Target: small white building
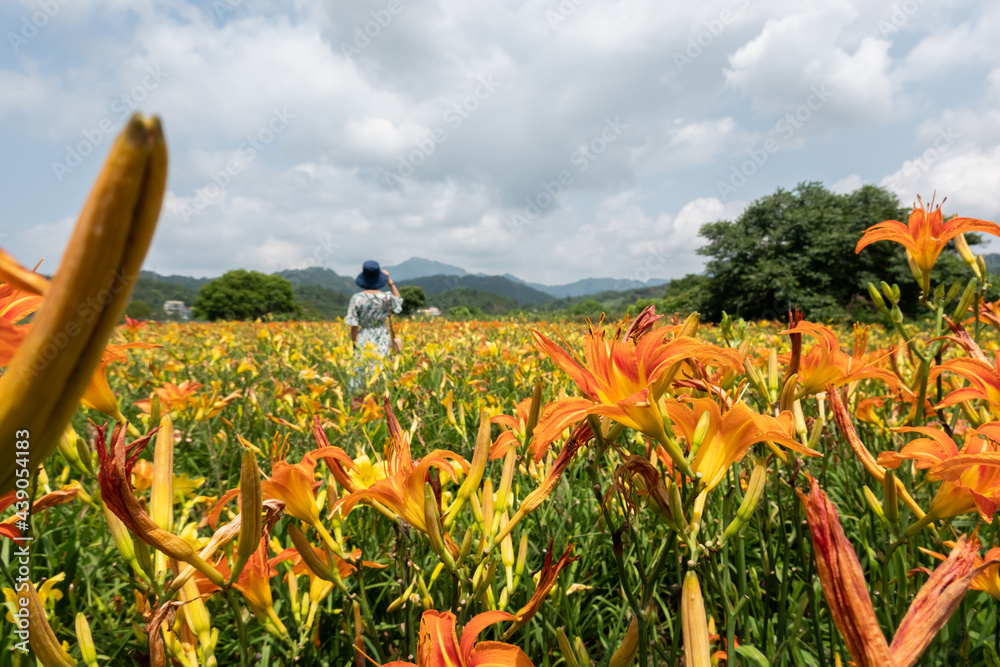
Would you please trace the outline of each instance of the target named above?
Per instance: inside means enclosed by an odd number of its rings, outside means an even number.
[[[163,312],[169,316],[175,316],[185,320],[189,319],[191,308],[185,305],[183,301],[175,300],[168,300],[163,303]]]
[[[439,308],[432,306],[427,308],[417,310],[417,314],[429,317],[440,317],[442,314]]]

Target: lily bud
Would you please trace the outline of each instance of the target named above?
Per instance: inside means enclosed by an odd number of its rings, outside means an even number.
[[[779,410],[782,412],[791,408],[797,387],[797,373],[791,373],[787,378],[782,386],[779,398]]]
[[[765,487],[767,474],[765,459],[759,458],[756,462],[748,483],[747,490],[739,507],[736,512],[736,516],[726,528],[723,534],[723,541],[727,541],[733,538],[749,521],[757,507]]]
[[[559,648],[566,663],[567,667],[580,667],[576,656],[563,627],[557,629],[556,635]]]
[[[19,600],[19,604],[22,608],[26,606],[28,613],[28,629],[30,646],[39,663],[48,667],[71,667],[76,665],[76,661],[65,651],[52,630],[47,620],[44,607],[39,598],[33,584],[27,580],[27,590],[20,593],[19,598],[27,597],[27,604],[23,605],[23,600]]]
[[[577,636],[574,643],[579,662],[582,667],[592,667],[593,664],[585,645],[581,637]]]
[[[871,299],[878,309],[885,314],[889,313],[884,300],[878,290],[873,283],[869,282],[867,288]]]
[[[956,250],[963,261],[975,271],[976,269],[976,258],[970,248],[964,233],[961,233],[953,238]]]
[[[779,393],[779,381],[777,352],[773,347],[770,351],[768,361],[768,395],[772,403],[777,401]]]
[[[692,461],[703,443],[711,424],[711,414],[708,410],[701,414],[694,431],[691,444],[689,457]]]
[[[291,522],[288,526],[289,536],[306,566],[313,574],[322,579],[329,582],[335,582],[337,575],[334,574],[334,569],[317,556],[310,543],[298,527]]]
[[[161,419],[161,402],[158,394],[154,392],[150,395],[150,419],[149,423],[152,424],[159,423]]]
[[[966,314],[976,299],[978,285],[977,280],[974,278],[969,281],[953,314],[952,319],[957,321]]]
[[[888,522],[881,502],[875,495],[867,485],[862,488],[864,498],[869,507],[876,516],[884,523],[888,524]]]
[[[537,379],[533,386],[532,401],[525,427],[525,438],[527,444],[533,438],[533,431],[538,422],[542,401],[543,382]]]
[[[515,564],[515,574],[513,588],[517,587],[523,573],[526,561],[528,542],[528,536],[526,533],[521,536],[517,558]]]
[[[456,561],[456,567],[460,567],[471,552],[471,548],[474,540],[474,527],[470,526],[464,535],[463,541],[460,547],[459,555]]]
[[[880,284],[881,291],[890,302],[890,303],[895,304],[898,300],[896,293],[895,286],[890,286],[886,281],[881,281]]]
[[[895,474],[891,468],[887,468],[883,477],[884,505],[885,517],[893,526],[897,523],[899,518],[898,503],[898,497]]]
[[[71,425],[68,425],[57,443],[57,447],[60,453],[66,461],[85,474],[90,473],[82,465],[77,449],[76,441],[78,437]]]
[[[711,656],[707,618],[699,581],[695,571],[691,569],[686,572],[682,588],[682,630],[684,645],[686,667],[711,667]]]
[[[432,488],[428,483],[424,488],[424,516],[427,527],[427,532],[432,548],[448,569],[453,573],[457,573],[453,557],[444,542],[442,535],[437,500]]]
[[[633,617],[621,644],[609,660],[608,667],[626,667],[632,664],[638,652],[638,625],[637,618]]]
[[[263,533],[262,519],[263,501],[260,473],[254,452],[247,447],[242,454],[240,485],[240,507],[241,521],[236,556],[230,579],[230,584],[238,579],[251,555],[256,551]]]
[[[507,453],[504,461],[504,465],[500,483],[497,492],[491,535],[495,535],[500,526],[501,513],[506,512],[508,500],[512,499],[510,493],[512,486],[516,460],[516,452],[514,448],[510,448]]]
[[[976,264],[979,270],[978,272],[984,281],[987,274],[987,268],[983,257],[981,254],[976,256]]]
[[[34,469],[51,453],[72,417],[100,361],[108,341],[128,303],[156,225],[165,190],[167,171],[167,150],[158,118],[146,119],[136,113],[116,140],[82,211],[62,259],[31,326],[0,380],[0,434],[26,430],[31,433],[30,468]],[[0,468],[0,496],[13,488],[15,465]],[[52,340],[65,340],[67,344],[54,346]]]
[[[174,429],[170,417],[164,416],[160,422],[160,429],[157,434],[154,456],[150,501],[150,517],[162,529],[169,532],[173,530],[173,475]],[[155,556],[155,572],[163,572],[168,568],[167,556],[158,550]]]
[[[445,515],[444,524],[445,529],[449,530],[453,524],[456,516],[474,490],[480,486],[488,460],[492,443],[490,434],[491,422],[485,410],[480,410],[480,424],[472,460],[466,477],[456,494],[455,499],[449,507]]]
[[[76,634],[81,653],[82,658],[87,667],[97,667],[97,658],[96,649],[88,622],[86,616],[83,612],[78,612],[76,616],[75,625]]]
[[[513,589],[513,567],[515,563],[515,559],[513,547],[513,539],[509,533],[501,542],[501,559],[505,568],[508,589]],[[501,523],[506,524],[509,520],[506,510],[502,516]]]
[[[134,572],[142,578],[146,578],[146,574],[141,568],[136,558],[135,551],[131,536],[124,524],[102,501],[101,505],[111,536],[124,560],[132,567]]]
[[[387,609],[388,612],[393,612],[405,603],[409,599],[413,592],[417,582],[414,580],[400,596],[391,602]]]
[[[133,548],[137,561],[143,572],[152,580],[156,578],[156,573],[153,562],[149,553],[148,546],[136,536],[132,535]]]

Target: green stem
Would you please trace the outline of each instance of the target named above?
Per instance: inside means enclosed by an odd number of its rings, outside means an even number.
[[[225,597],[235,617],[237,625],[239,641],[241,650],[240,657],[240,663],[242,667],[247,667],[249,658],[249,643],[246,625],[243,619],[241,610],[236,602],[232,588],[225,591]]]

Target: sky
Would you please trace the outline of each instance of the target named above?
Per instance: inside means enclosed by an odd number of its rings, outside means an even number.
[[[354,0],[347,2],[308,0],[9,0],[0,5],[0,184],[0,244],[24,264],[52,272],[114,137],[134,110],[161,116],[170,152],[168,192],[145,268],[165,274],[216,276],[236,267],[271,272],[319,265],[353,276],[367,258],[391,265],[416,255],[490,274],[512,273],[526,280],[558,285],[586,277],[673,278],[703,270],[701,224],[736,218],[750,201],[809,180],[846,193],[868,183],[888,187],[908,206],[918,195],[948,199],[943,212],[1000,221],[1000,2],[954,0],[718,0],[672,4],[658,0]]]

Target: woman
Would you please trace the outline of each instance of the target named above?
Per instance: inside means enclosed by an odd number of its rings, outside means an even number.
[[[350,326],[350,335],[354,346],[356,362],[355,375],[351,382],[352,392],[364,391],[376,369],[376,362],[389,354],[391,340],[386,321],[389,309],[398,314],[402,311],[403,300],[387,271],[381,270],[378,263],[372,260],[364,262],[362,272],[356,277],[356,283],[363,291],[355,294],[350,298],[345,324]],[[391,294],[381,291],[387,284],[391,290]]]

